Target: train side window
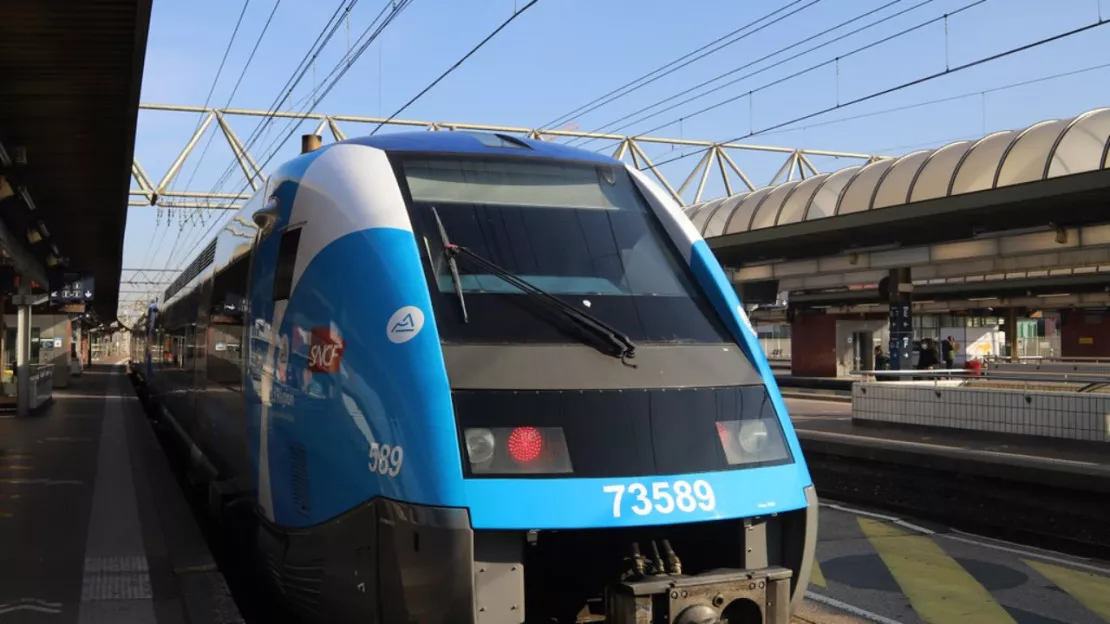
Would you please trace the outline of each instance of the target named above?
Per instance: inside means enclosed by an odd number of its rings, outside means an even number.
[[[273,293],[273,301],[287,300],[291,295],[292,282],[301,229],[286,230],[282,235],[279,246]]]

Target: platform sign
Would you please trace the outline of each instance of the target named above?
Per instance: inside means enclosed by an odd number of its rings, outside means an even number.
[[[95,279],[91,276],[86,276],[66,273],[64,277],[64,284],[52,284],[50,295],[51,302],[70,303],[86,303],[95,299]]]
[[[913,325],[912,320],[912,306],[908,304],[895,303],[890,305],[889,314],[889,353],[892,370],[900,370],[909,369],[911,365],[910,356],[912,352]]]

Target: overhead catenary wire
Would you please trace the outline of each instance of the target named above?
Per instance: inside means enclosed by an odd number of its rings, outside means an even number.
[[[292,94],[297,85],[301,82],[315,60],[331,40],[347,16],[359,0],[341,0],[341,1],[308,50],[294,69],[267,110],[267,114],[256,125],[251,134],[243,145],[243,149],[249,153],[255,142],[263,136],[264,132],[275,119],[274,115]],[[212,192],[216,192],[224,183],[234,170],[238,159],[234,159],[213,187]],[[167,260],[167,268],[178,251],[176,244],[171,250],[170,256]],[[197,242],[191,241],[183,247],[187,252]],[[212,224],[220,223],[220,219],[215,219]]]
[[[1105,69],[1110,68],[1110,62],[1101,64],[1060,72],[1012,83],[909,104],[833,119],[786,129],[759,133],[763,137],[806,130],[876,117],[882,115],[894,113],[991,94],[1031,85]],[[870,150],[876,152],[896,149],[892,147],[879,150]],[[927,145],[932,143],[916,143],[911,146]],[[951,140],[960,140],[965,137]]]
[[[516,11],[462,57],[428,85],[393,113],[384,121],[380,122],[371,133],[372,136],[385,124],[392,120],[434,87],[484,46],[505,28],[540,0],[530,0],[525,6]]]
[[[253,60],[262,41],[265,37],[282,0],[276,0],[254,44],[230,94],[226,101],[225,108],[229,106],[244,78]],[[187,183],[185,188],[188,188],[206,154],[209,147],[218,130],[214,128],[211,133]],[[168,268],[185,228],[183,223],[179,228],[170,249],[166,265],[162,268]],[[200,214],[201,209],[199,206],[195,208],[196,214]],[[203,218],[200,222],[203,226]]]
[[[919,3],[786,57],[662,109],[613,129],[608,127],[683,96],[725,77],[736,73],[850,24],[868,17],[876,12],[896,4],[901,0],[894,0],[882,6],[843,22],[727,72],[693,87],[667,97],[606,124],[595,131],[616,133],[776,68],[821,49],[832,45],[927,5],[935,0],[923,0]],[[684,114],[679,118],[683,121],[735,101],[752,95],[831,64],[837,64],[844,59],[929,26],[987,1],[977,0],[949,14],[928,19],[893,34],[885,36],[850,51],[804,68],[786,76],[694,112]],[[676,120],[671,120],[645,131],[637,132],[638,135],[646,134],[673,124]],[[608,150],[608,145],[600,150]],[[588,140],[580,146],[592,141]]]
[[[321,101],[342,78],[354,63],[377,38],[384,29],[410,4],[413,0],[402,0],[398,2],[391,0],[385,4],[371,23],[365,28],[356,41],[356,50],[353,55],[348,54],[328,72],[323,81],[315,86],[301,101],[307,103],[307,108],[298,112],[289,119],[278,135],[261,152],[266,156],[259,168],[263,170],[296,129]],[[245,191],[249,183],[244,185],[234,194],[238,195]],[[221,188],[226,179],[221,179],[216,188]]]
[[[266,113],[255,126],[243,144],[244,150],[248,152],[267,134],[276,113],[286,102],[311,68],[320,54],[334,36],[359,0],[341,0],[332,15],[322,28],[313,44],[303,56],[275,97],[274,101],[266,108]],[[237,160],[233,159],[220,176],[213,188],[213,192],[221,188],[236,168]]]
[[[243,20],[248,7],[249,7],[251,0],[245,0],[223,54],[217,70],[205,100],[204,107],[207,109],[222,72]],[[145,266],[148,261],[151,250],[155,248],[155,237],[151,236],[147,249],[142,255],[142,260],[139,266]],[[201,113],[198,117],[197,122],[192,134],[195,134],[200,128],[206,113]],[[164,232],[160,240],[159,238],[158,245],[165,238]],[[169,224],[167,220],[167,233],[169,229]],[[156,226],[156,230],[160,228],[160,223]],[[174,184],[171,182],[171,190]]]
[[[740,141],[838,110],[849,107],[937,79],[976,67],[1098,28],[1106,24],[1108,20],[1102,19],[1095,22],[1012,48],[920,77],[846,101],[757,130],[716,143],[716,145],[724,145]],[[655,168],[707,151],[709,148],[696,150],[654,163]]]
[[[516,11],[444,72],[396,111],[386,120],[380,123],[371,134],[375,132],[414,103],[460,66],[503,30],[540,0],[532,0],[527,4]],[[353,57],[342,69],[340,73],[313,102],[309,112],[325,97],[343,76],[353,63],[357,61],[377,36],[402,10],[408,6],[408,2],[402,2],[400,6],[395,6],[394,11],[390,16],[374,34],[358,48]],[[274,149],[261,164],[259,168],[264,168],[276,154],[278,150]],[[292,135],[295,126],[289,134],[280,139],[278,147],[286,142]],[[201,236],[201,240],[207,237],[215,223]],[[301,123],[304,118],[291,120],[291,125]],[[238,193],[246,190],[244,186]]]
[[[789,8],[802,2],[801,0],[794,1],[756,19],[718,38],[631,81],[591,101],[536,127],[551,128],[558,124],[568,122],[575,117],[586,114],[626,96],[637,90],[734,44],[739,42],[773,24],[795,15],[817,4],[823,0],[812,0],[807,4],[772,22],[737,37],[737,35]],[[731,40],[706,52],[706,50],[730,38]]]
[[[275,119],[274,115],[286,102],[311,68],[322,51],[330,42],[359,0],[342,0],[311,46],[294,69],[274,100],[266,109],[267,114],[260,119],[244,143],[244,147],[249,150],[261,137]],[[232,161],[216,187],[222,186],[222,181],[234,170],[236,163]],[[311,92],[303,101],[311,97]]]
[[[354,54],[339,64],[329,74],[330,81],[325,77],[325,83],[317,87],[314,91],[315,95],[307,111],[303,111],[302,115],[310,114],[315,107],[334,87],[361,56],[374,40],[411,4],[413,0],[399,0],[387,4],[383,11],[387,8],[392,7],[381,24],[374,28],[378,18],[363,32],[367,39],[360,44]],[[304,118],[295,118],[288,124],[293,126],[288,133],[276,142],[279,148],[290,138]],[[280,150],[275,149],[259,164],[259,169],[264,169]],[[200,240],[206,239],[220,221],[215,219],[206,231],[202,233]],[[239,189],[236,194],[240,194],[249,186],[249,182]],[[336,76],[336,69],[340,70]],[[360,36],[359,41],[365,37]]]
[[[260,33],[256,39],[251,51],[226,101],[224,108],[229,107],[254,59],[258,49],[269,28],[282,0],[276,0]],[[212,130],[188,180],[185,185],[186,189],[190,188],[193,180],[210,147],[212,141],[218,130]],[[196,208],[198,215],[200,212],[200,207]]]
[[[317,105],[324,99],[346,74],[352,66],[378,38],[382,31],[409,6],[413,0],[402,0],[386,5],[372,23],[367,27],[356,41],[354,55],[333,67],[319,87],[312,92],[308,108],[300,113],[301,117],[290,119],[285,127],[290,129],[288,133],[279,135],[266,149],[271,150],[261,167],[264,168],[288,140],[304,120],[303,116],[313,113]],[[382,23],[375,27],[378,19],[383,19]]]

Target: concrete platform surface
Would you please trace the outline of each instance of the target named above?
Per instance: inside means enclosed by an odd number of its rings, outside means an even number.
[[[940,526],[922,524],[851,507],[823,504],[820,511],[817,556],[808,599],[794,619],[813,623],[858,622],[921,624],[1095,624],[1110,621],[1110,562],[1081,559],[966,534]]]
[[[243,622],[121,366],[110,362],[89,367],[68,389],[56,391],[53,404],[40,414],[26,418],[0,418],[0,623],[19,622],[145,624],[227,624]]]

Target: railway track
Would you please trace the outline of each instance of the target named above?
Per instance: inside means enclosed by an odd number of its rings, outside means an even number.
[[[810,448],[802,442],[819,497],[876,508],[939,523],[957,529],[1027,545],[1087,557],[1110,558],[1110,505],[1106,504],[1105,494],[1085,487],[1089,483],[1077,479],[1073,486],[1040,484],[1002,476],[988,476],[961,471],[955,462],[950,468],[915,467],[905,464],[837,455]]]

